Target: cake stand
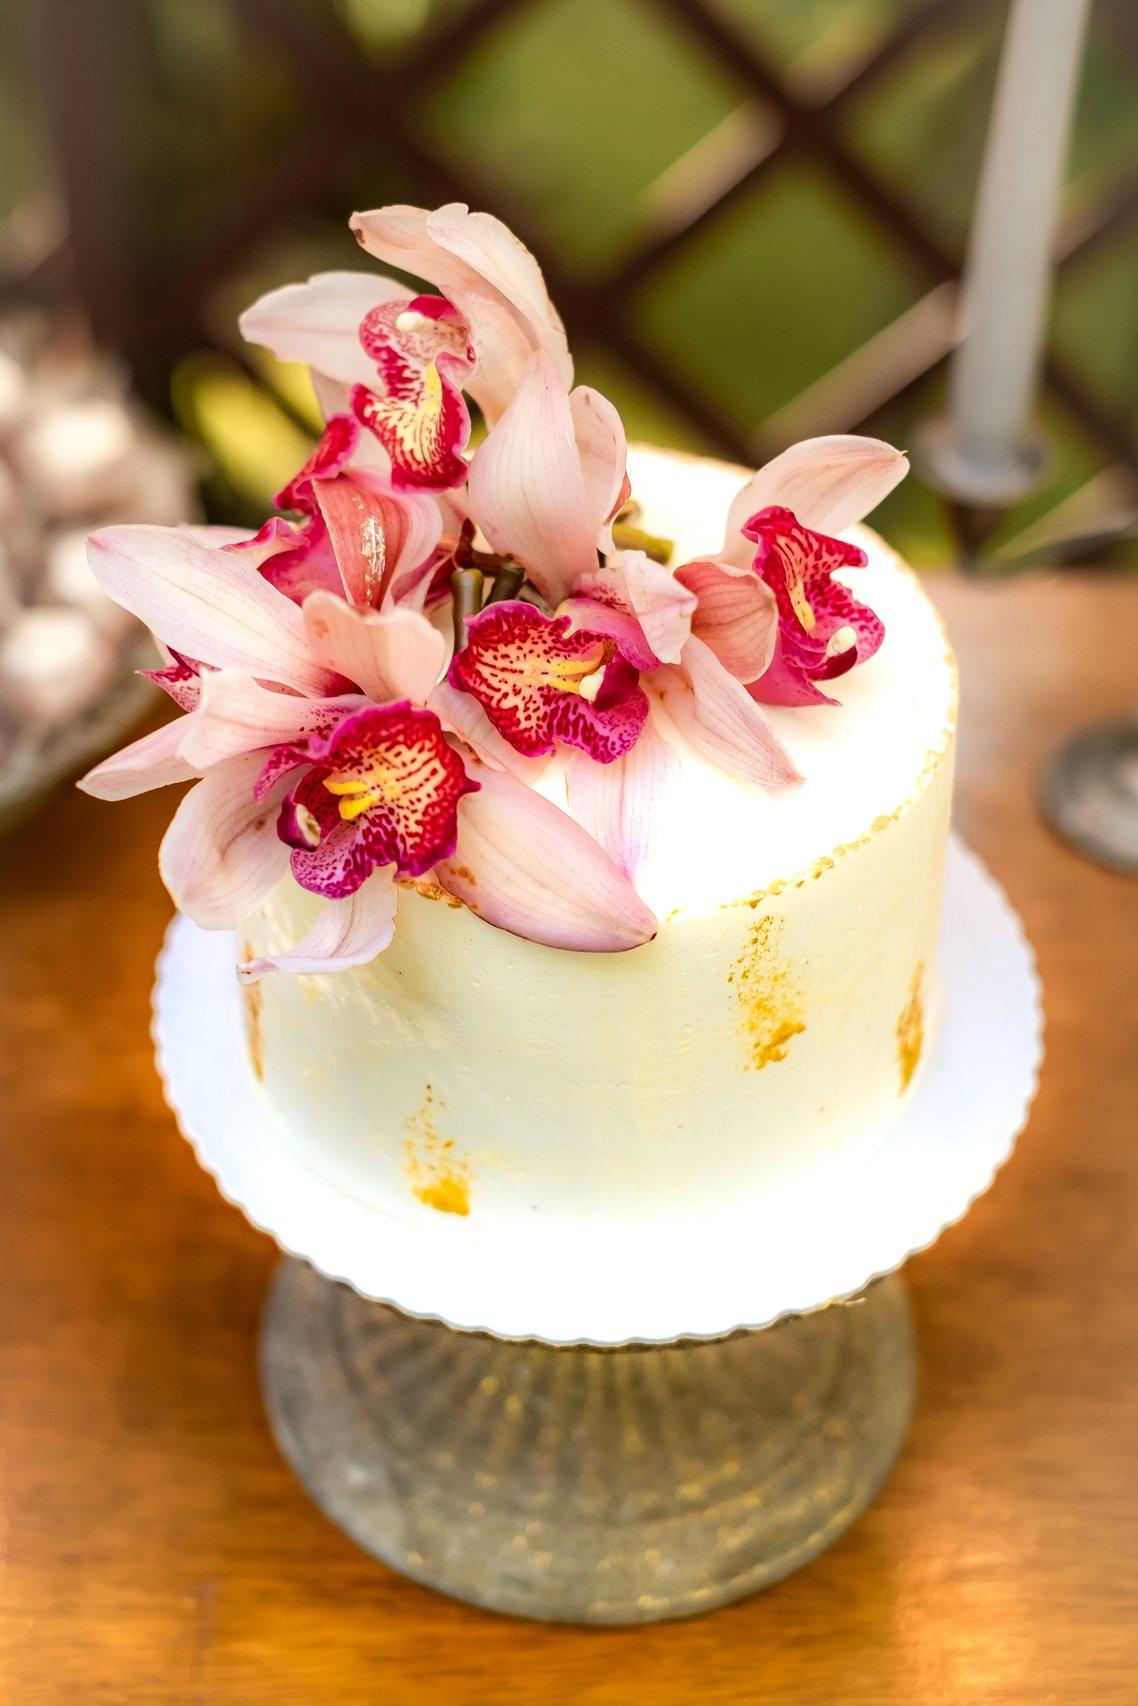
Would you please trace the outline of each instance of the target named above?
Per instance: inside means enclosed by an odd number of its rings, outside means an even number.
[[[1040,988],[1018,920],[978,860],[954,843],[948,863],[940,959],[943,1021],[915,1092],[892,1128],[850,1162],[836,1155],[778,1188],[699,1219],[479,1230],[473,1217],[404,1221],[347,1196],[293,1158],[246,1066],[231,939],[175,920],[158,967],[154,1037],[168,1101],[221,1191],[289,1253],[273,1284],[262,1331],[261,1370],[268,1414],[282,1450],[317,1503],[360,1544],[398,1570],[453,1596],[496,1610],[542,1619],[618,1624],[681,1616],[731,1601],[777,1580],[818,1554],[857,1519],[883,1482],[905,1436],[915,1383],[910,1318],[896,1268],[966,1210],[1010,1153],[1033,1096],[1041,1054]]]

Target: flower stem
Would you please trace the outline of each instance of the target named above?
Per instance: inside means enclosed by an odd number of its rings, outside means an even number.
[[[525,570],[519,565],[509,561],[503,561],[494,572],[493,585],[485,601],[486,605],[515,598],[522,589],[525,579]]]
[[[618,549],[640,549],[653,560],[664,565],[668,563],[674,551],[674,541],[663,537],[652,535],[633,525],[617,520],[612,529],[614,543]]]
[[[482,608],[485,577],[479,568],[456,568],[451,577],[455,646],[456,650],[461,650],[467,643],[467,621]]]

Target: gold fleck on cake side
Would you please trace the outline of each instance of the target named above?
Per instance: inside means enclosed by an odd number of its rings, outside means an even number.
[[[457,1157],[453,1140],[442,1137],[437,1124],[437,1113],[446,1106],[427,1083],[421,1108],[406,1120],[404,1143],[405,1164],[413,1195],[426,1206],[443,1213],[468,1216],[471,1206],[471,1179],[469,1167]]]
[[[924,1037],[924,1016],[921,992],[924,972],[924,963],[919,963],[914,971],[908,999],[897,1020],[896,1031],[901,1094],[909,1087],[920,1061]]]
[[[806,1030],[800,989],[791,968],[780,957],[778,947],[782,929],[781,922],[768,913],[749,928],[745,950],[727,974],[737,1002],[739,1027],[746,1044],[749,1068],[758,1069],[785,1059],[793,1038]]]

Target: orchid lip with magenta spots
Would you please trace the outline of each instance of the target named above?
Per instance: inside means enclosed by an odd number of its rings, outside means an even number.
[[[470,418],[461,387],[473,364],[466,327],[451,304],[441,297],[423,296],[407,302],[385,303],[369,311],[360,325],[360,340],[365,353],[373,359],[382,384],[379,390],[357,383],[350,391],[352,412],[375,436],[391,459],[391,475],[395,488],[445,489],[465,483],[467,466],[462,455],[470,436]]]
[[[504,601],[489,607],[469,622],[467,643],[452,661],[447,677],[452,686],[476,698],[499,733],[522,754],[532,757],[554,752],[559,743],[582,750],[598,763],[612,763],[636,743],[649,711],[648,699],[638,685],[637,673],[606,636],[583,628],[571,632],[568,616],[550,617],[521,601]]]
[[[769,669],[752,685],[752,693],[766,702],[786,704],[836,703],[814,685],[815,681],[835,679],[874,654],[885,634],[880,620],[832,576],[836,569],[865,566],[868,558],[860,548],[804,527],[790,509],[771,505],[751,518],[743,528],[744,535],[758,546],[753,569],[773,591],[778,610],[778,639]]]
[[[307,766],[286,797],[278,821],[278,835],[292,849],[291,872],[300,885],[333,900],[353,894],[375,869],[392,865],[396,879],[420,877],[454,853],[457,837],[457,807],[462,797],[480,786],[468,777],[459,753],[447,743],[437,715],[407,702],[367,706],[344,717],[327,736],[314,736],[305,747],[287,747],[286,756]],[[281,761],[276,755],[268,761],[275,770]]]
[[[317,919],[295,948],[241,966],[241,976],[342,971],[384,950],[397,924],[399,884],[429,879],[484,922],[560,950],[618,953],[647,943],[657,924],[634,887],[661,791],[673,785],[684,749],[772,793],[803,782],[762,707],[835,703],[820,688],[870,657],[882,640],[882,624],[834,575],[865,560],[838,535],[870,511],[906,473],[905,456],[880,441],[839,435],[796,444],[757,472],[731,503],[722,544],[675,568],[613,542],[612,523],[629,498],[624,427],[611,401],[575,379],[564,330],[533,255],[494,217],[454,204],[431,211],[399,205],[353,216],[352,227],[367,253],[434,287],[428,295],[370,271],[325,273],[269,293],[241,317],[245,337],[309,368],[327,425],[311,457],[276,497],[277,514],[246,539],[227,529],[105,528],[90,540],[91,567],[106,592],[151,628],[169,662],[151,674],[182,715],[97,766],[80,785],[112,800],[171,783],[190,783],[160,848],[160,870],[178,906],[206,929],[235,929],[283,881],[321,897]],[[534,786],[549,765],[564,770],[564,808]],[[471,454],[471,404],[489,430]]]

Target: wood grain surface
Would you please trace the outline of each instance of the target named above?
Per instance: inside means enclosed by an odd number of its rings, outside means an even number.
[[[1138,584],[1071,576],[992,587],[937,583],[965,673],[957,826],[1007,886],[1038,950],[1048,997],[1048,1064],[1035,1114],[1013,1162],[973,1212],[910,1266],[923,1380],[910,1444],[883,1495],[864,1520],[815,1565],[760,1598],[698,1620],[625,1632],[528,1626],[462,1608],[398,1578],[359,1552],[310,1505],[279,1459],[262,1417],[253,1364],[258,1318],[276,1250],[221,1201],[173,1127],[151,1065],[148,1009],[153,960],[170,909],[155,870],[155,848],[172,800],[159,794],[112,807],[68,792],[0,849],[0,1125],[4,1141],[0,1216],[0,1699],[4,1702],[273,1702],[273,1706],[431,1702],[728,1703],[807,1706],[1029,1706],[1045,1702],[1130,1706],[1138,1699],[1138,883],[1090,867],[1041,828],[1032,798],[1041,760],[1076,725],[1126,710],[1138,691]]]

